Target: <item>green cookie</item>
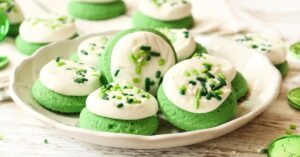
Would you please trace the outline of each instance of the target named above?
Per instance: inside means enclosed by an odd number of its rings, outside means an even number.
[[[174,56],[177,63],[177,59],[176,54],[171,42],[165,35],[158,31],[154,29],[148,28],[131,28],[133,29],[126,30],[121,32],[114,36],[112,40],[108,43],[106,49],[105,47],[104,53],[101,58],[101,66],[100,64],[102,74],[105,76],[106,80],[108,83],[113,82],[113,78],[111,74],[111,59],[112,51],[114,47],[121,38],[126,35],[131,33],[136,32],[142,31],[151,32],[161,37],[172,47],[174,54]]]
[[[43,46],[49,44],[47,43],[33,43],[25,41],[20,35],[18,35],[15,41],[16,48],[22,53],[29,56],[30,55],[31,55],[38,49]]]
[[[71,15],[78,18],[90,20],[101,20],[108,19],[119,16],[126,13],[126,8],[125,3],[121,0],[116,0],[118,1],[107,3],[94,3],[80,2],[72,1],[69,3],[68,10]]]
[[[110,132],[119,133],[133,134],[144,135],[150,135],[154,134],[157,129],[159,124],[159,120],[157,116],[152,116],[147,118],[136,120],[121,120],[108,118],[100,116],[98,116],[90,112],[89,112],[87,108],[85,108],[81,111],[79,121],[79,127],[98,131]]]
[[[146,27],[155,28],[185,28],[189,29],[189,28],[193,27],[193,19],[192,15],[182,19],[171,21],[163,21],[152,18],[143,14],[139,11],[138,11],[134,13],[132,17],[132,22],[134,27],[143,27],[148,28]]]
[[[43,85],[39,79],[37,79],[34,83],[32,87],[32,95],[35,100],[41,105],[44,107],[53,111],[64,113],[78,113],[85,107],[85,103],[87,96],[68,96],[57,93],[47,88]]]
[[[242,74],[238,72],[237,72],[235,77],[232,81],[231,84],[237,100],[239,100],[247,94],[248,90],[248,85],[246,80]]]
[[[288,73],[289,69],[288,66],[288,62],[286,61],[280,64],[274,66],[280,71],[280,72],[283,77],[285,77]]]
[[[8,35],[14,37],[18,35],[19,33],[19,28],[21,23],[16,23],[18,24],[10,24],[9,28]]]
[[[166,96],[163,89],[163,86],[161,85],[158,91],[158,98],[160,109],[163,114],[167,120],[173,124],[175,126],[186,131],[190,131],[204,129],[214,127],[224,123],[228,121],[235,115],[237,108],[237,104],[234,92],[232,92],[224,102],[216,109],[210,112],[206,113],[194,113],[188,112],[179,108],[172,103]]]

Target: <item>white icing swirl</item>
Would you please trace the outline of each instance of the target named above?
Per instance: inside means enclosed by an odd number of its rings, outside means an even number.
[[[80,2],[93,3],[109,3],[117,1],[118,0],[71,0],[73,1]]]
[[[142,31],[130,33],[123,37],[117,42],[112,51],[111,62],[111,74],[113,77],[114,81],[124,84],[132,84],[149,92],[153,94],[156,94],[159,84],[163,76],[168,69],[175,64],[175,58],[173,50],[171,46],[161,37],[151,32]],[[150,49],[151,53],[154,52],[157,56],[147,55],[150,52],[147,52],[140,49],[144,46]],[[146,60],[148,56],[151,56],[150,60]]]
[[[127,120],[136,120],[145,118],[156,115],[158,109],[158,105],[157,101],[154,96],[136,87],[126,85],[122,85],[115,83],[108,85],[112,87],[108,90],[108,86],[104,86],[90,94],[87,99],[86,103],[87,109],[91,112],[96,115],[105,117],[109,118]],[[125,89],[124,87],[128,87]]]
[[[169,38],[173,45],[175,49],[178,60],[179,61],[181,61],[190,57],[194,52],[196,48],[196,43],[193,37],[189,32],[187,29],[157,29],[166,35]]]
[[[139,10],[144,14],[148,16],[159,20],[168,21],[178,20],[189,16],[191,15],[191,5],[188,1],[184,0],[141,0],[140,6]]]
[[[100,67],[100,59],[103,52],[107,44],[112,37],[113,36],[107,36],[103,35],[101,36],[97,36],[89,38],[83,41],[79,46],[77,53],[78,56],[81,61],[87,64],[89,64],[96,67]]]
[[[246,46],[267,56],[274,65],[283,63],[286,59],[287,52],[287,48],[284,42],[280,38],[276,37],[259,34],[249,34],[251,33],[243,35],[238,35],[234,37],[234,40]]]
[[[40,80],[44,86],[53,91],[59,93],[63,95],[72,96],[86,96],[92,92],[96,89],[100,87],[100,76],[101,74],[99,70],[93,67],[80,63],[72,61],[60,59],[55,60],[51,61],[42,68],[40,74]]]
[[[232,64],[227,61],[223,59],[207,55],[202,56],[204,57],[198,58],[194,58],[185,60],[179,63],[174,66],[165,74],[164,79],[162,84],[164,92],[167,98],[175,105],[179,108],[186,111],[193,113],[206,113],[214,110],[218,108],[227,98],[231,92],[231,82],[234,77],[236,72]],[[205,64],[211,65],[209,72],[214,78],[210,77],[204,72],[206,68]],[[221,79],[227,84],[222,84],[222,81],[219,80]],[[211,94],[218,95],[213,97]],[[214,84],[213,87],[210,85]]]
[[[51,42],[64,40],[70,38],[76,34],[76,29],[75,24],[73,19],[67,16],[51,15],[47,16],[49,17],[33,17],[29,18],[22,22],[22,23],[20,27],[20,36],[25,40],[29,42],[36,43],[47,43]]]
[[[0,2],[0,10],[2,10],[7,13],[6,14],[8,17],[10,24],[16,24],[21,23],[24,19],[23,13],[22,13],[20,8],[18,4],[13,1],[2,1],[4,2]]]

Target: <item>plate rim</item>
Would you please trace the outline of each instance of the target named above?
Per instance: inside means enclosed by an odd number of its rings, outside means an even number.
[[[279,94],[280,90],[281,80],[281,76],[277,70],[268,60],[265,56],[256,52],[259,55],[264,58],[264,59],[270,68],[277,71],[277,83],[276,90],[273,91],[272,96],[268,98],[263,106],[254,109],[240,117],[231,120],[225,123],[215,127],[201,130],[190,131],[177,133],[163,134],[147,136],[141,135],[136,135],[120,133],[116,133],[97,131],[85,129],[64,124],[52,119],[45,115],[35,110],[28,104],[23,101],[18,95],[15,88],[16,84],[16,73],[21,69],[23,65],[34,60],[38,56],[43,54],[43,50],[61,43],[73,42],[77,40],[82,40],[82,39],[97,35],[100,35],[119,32],[117,31],[107,31],[96,33],[86,34],[73,39],[54,42],[39,49],[31,56],[25,59],[18,64],[14,69],[10,77],[9,88],[9,92],[11,96],[15,103],[19,106],[25,111],[32,115],[36,118],[46,123],[59,130],[75,132],[88,135],[111,138],[136,140],[141,141],[148,142],[160,140],[170,140],[174,138],[183,137],[195,136],[198,134],[212,132],[218,132],[227,129],[227,131],[225,131],[219,135],[199,142],[201,142],[213,139],[233,131],[240,127],[244,126],[244,125],[269,108],[276,99]],[[165,147],[158,147],[161,148],[169,148],[175,146],[167,146]],[[188,145],[186,144],[181,145],[179,144],[176,145],[181,146]],[[140,149],[138,148],[133,148],[134,149]],[[189,143],[194,144],[195,143]]]

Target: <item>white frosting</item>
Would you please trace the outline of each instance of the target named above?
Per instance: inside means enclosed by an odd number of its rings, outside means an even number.
[[[55,60],[51,61],[42,68],[40,74],[40,79],[43,85],[49,89],[63,95],[74,96],[86,96],[95,90],[100,87],[100,76],[101,74],[99,70],[93,67],[91,67],[82,63],[75,62],[67,60]],[[85,81],[82,81],[84,77]]]
[[[64,40],[70,38],[76,34],[76,29],[74,21],[71,17],[64,16],[51,15],[47,17],[33,17],[29,18],[22,22],[21,26],[20,27],[20,36],[25,40],[29,42],[36,43],[47,43],[51,42]]]
[[[12,1],[3,1],[5,2],[0,2],[0,10],[4,10],[6,13],[6,14],[8,17],[10,24],[16,24],[21,23],[24,19],[24,17],[18,4]]]
[[[159,31],[160,31],[166,35],[169,38],[173,45],[175,49],[178,61],[181,61],[190,57],[194,52],[196,48],[196,43],[193,37],[189,32],[187,29],[159,29]]]
[[[141,0],[139,10],[144,14],[148,16],[159,20],[168,21],[178,20],[189,16],[191,15],[191,5],[188,1],[184,0]]]
[[[87,64],[89,64],[96,67],[100,67],[100,59],[103,52],[108,42],[112,37],[113,36],[108,36],[102,35],[104,36],[97,36],[89,38],[83,41],[79,46],[77,53],[78,56],[81,61]]]
[[[132,84],[149,92],[156,95],[160,80],[165,73],[169,68],[175,64],[175,58],[173,50],[171,46],[161,37],[155,34],[150,32],[141,31],[130,33],[123,37],[117,42],[112,51],[111,62],[111,74],[113,77],[114,81],[124,84]],[[141,70],[139,74],[137,72],[136,63],[135,65],[129,57],[140,52],[140,49],[142,45],[146,46],[150,46],[152,51],[158,52],[160,56],[156,57],[152,56],[150,60],[144,65],[140,68]],[[146,88],[145,82],[146,78],[150,78],[154,83],[151,87],[149,91]],[[156,75],[157,71],[160,71],[160,77],[157,78]],[[139,62],[146,57],[137,58]],[[161,60],[165,61],[163,65],[159,65]],[[133,77],[134,78],[140,81],[134,81]],[[117,76],[114,75],[119,71]]]
[[[139,88],[133,87],[130,89],[124,89],[112,90],[103,92],[108,99],[103,99],[100,93],[101,89],[103,89],[106,87],[102,87],[95,91],[88,96],[86,103],[87,109],[91,112],[99,116],[116,119],[129,120],[136,120],[145,118],[156,115],[158,109],[158,105],[157,101],[154,96],[145,92]],[[128,99],[135,99],[136,103],[128,103]],[[128,95],[124,96],[124,93],[129,94],[133,94],[130,96]],[[119,84],[114,83],[113,85],[114,87]],[[124,87],[124,85],[120,85],[120,89]],[[142,95],[146,95],[148,97],[142,97]],[[117,106],[121,104],[123,106]]]
[[[108,3],[118,1],[116,0],[71,0],[74,1],[81,2],[94,3]]]
[[[264,54],[268,57],[273,64],[279,64],[283,63],[286,59],[287,52],[287,48],[285,44],[280,38],[276,37],[259,34],[247,34],[243,35],[238,35],[234,37],[235,40],[240,43],[254,50]]]
[[[232,64],[225,60],[220,58],[208,55],[205,55],[201,58],[194,58],[185,60],[179,63],[174,66],[165,74],[164,79],[162,84],[164,92],[168,99],[175,105],[179,108],[189,112],[196,113],[206,113],[214,110],[220,106],[227,98],[231,92],[231,81],[235,76],[236,72]],[[220,82],[217,78],[221,72],[225,77],[224,82],[225,80],[226,84],[218,90],[223,91],[219,95],[221,99],[220,101],[213,97],[209,100],[204,96],[202,96],[198,99],[196,99],[197,91],[203,90],[202,86],[200,81],[196,79],[196,77],[207,78],[207,83],[205,85],[209,93],[213,89],[208,85],[215,81],[217,86]],[[212,64],[210,73],[216,77],[208,79],[206,75],[202,72],[205,68],[202,63],[208,63]],[[180,93],[180,89],[184,86],[185,88],[185,94]],[[196,82],[195,86],[189,83],[191,80]],[[199,100],[198,107],[194,104]],[[189,75],[185,74],[188,70]],[[196,70],[198,72],[192,72]]]

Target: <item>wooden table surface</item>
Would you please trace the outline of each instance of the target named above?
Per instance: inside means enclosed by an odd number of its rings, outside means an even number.
[[[297,132],[300,133],[300,112],[290,107],[287,102],[286,96],[288,90],[300,86],[300,66],[296,64],[291,64],[289,74],[283,81],[279,97],[268,110],[246,125],[231,133],[216,139],[206,142],[183,147],[155,150],[143,150],[121,149],[105,147],[86,143],[72,138],[67,137],[64,133],[54,129],[38,120],[22,110],[12,101],[0,102],[0,139],[0,157],[20,157],[43,156],[68,157],[66,156],[79,157],[108,156],[123,156],[127,157],[136,156],[151,156],[155,157],[174,156],[209,156],[213,157],[220,156],[249,156],[253,157],[260,156],[265,156],[258,152],[275,138],[285,134],[285,130],[292,124],[298,124]]]

